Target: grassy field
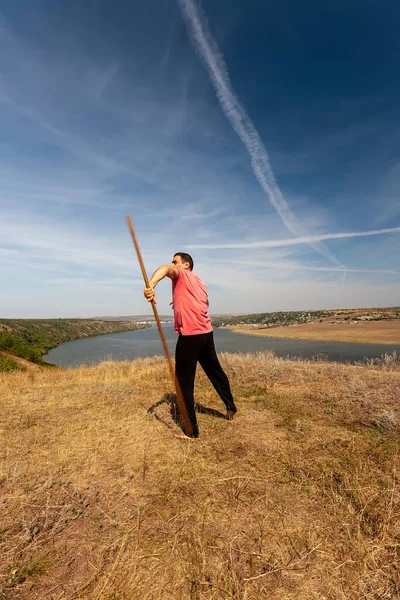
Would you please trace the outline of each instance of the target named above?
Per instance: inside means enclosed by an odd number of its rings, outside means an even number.
[[[304,600],[399,599],[400,585],[399,401],[400,365],[388,356],[380,366],[348,366],[334,363],[289,361],[266,355],[220,355],[230,379],[239,411],[232,423],[220,417],[223,406],[201,372],[196,383],[201,438],[195,442],[174,439],[173,406],[164,401],[165,392],[171,390],[165,359],[156,358],[114,363],[110,362],[75,370],[38,369],[0,374],[0,396],[2,400],[0,448],[0,599],[6,600],[227,600]]]
[[[231,327],[234,332],[261,336],[326,341],[351,342],[382,344],[400,345],[400,319],[385,321],[358,321],[357,324],[348,323],[344,324],[314,323],[280,327],[257,329],[251,326],[237,326]]]

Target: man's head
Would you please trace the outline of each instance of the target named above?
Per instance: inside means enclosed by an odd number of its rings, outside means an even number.
[[[177,267],[183,269],[188,269],[192,271],[194,265],[192,257],[189,254],[181,252],[177,252],[174,256],[172,260],[172,264],[173,264]]]

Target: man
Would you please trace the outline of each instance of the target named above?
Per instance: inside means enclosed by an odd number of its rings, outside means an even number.
[[[208,312],[208,303],[207,287],[198,276],[193,273],[193,258],[188,254],[179,251],[174,256],[170,265],[162,265],[154,273],[149,282],[149,287],[144,289],[144,295],[149,302],[155,300],[154,287],[165,277],[169,277],[172,281],[175,332],[179,335],[175,353],[176,375],[182,391],[190,420],[193,426],[193,433],[191,437],[198,437],[199,433],[194,405],[194,384],[197,362],[201,365],[226,407],[226,419],[231,420],[237,411],[231,391],[228,379],[219,362],[215,349],[213,337],[213,330]]]

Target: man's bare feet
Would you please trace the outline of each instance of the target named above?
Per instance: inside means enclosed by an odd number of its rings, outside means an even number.
[[[198,437],[190,437],[185,434],[182,432],[174,432],[173,435],[178,439],[182,439],[192,441],[198,440]]]
[[[233,420],[234,416],[235,415],[237,411],[228,410],[226,413],[225,418],[228,420]]]

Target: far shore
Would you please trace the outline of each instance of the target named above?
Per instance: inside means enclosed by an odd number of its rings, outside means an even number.
[[[361,343],[396,345],[400,344],[400,318],[395,320],[373,321],[361,321],[356,324],[351,323],[347,324],[313,323],[275,327],[266,327],[260,328],[253,325],[238,325],[226,327],[237,333],[268,337],[322,341]]]

